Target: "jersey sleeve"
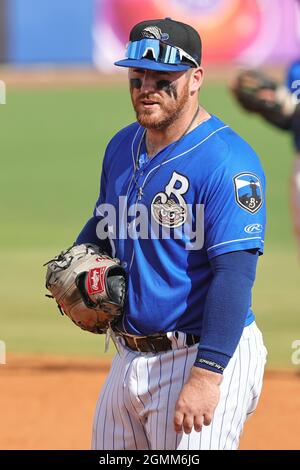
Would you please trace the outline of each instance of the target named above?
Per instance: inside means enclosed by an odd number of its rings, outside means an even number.
[[[291,93],[295,92],[297,93],[298,91],[298,95],[299,97],[300,79],[300,60],[296,61],[297,62],[292,63],[287,72],[286,83],[286,87],[289,89]]]
[[[222,254],[241,250],[256,249],[262,254],[264,246],[264,238],[266,218],[265,207],[265,177],[261,167],[254,168],[245,164],[242,168],[240,167],[230,168],[230,166],[224,166],[216,172],[209,186],[208,195],[204,208],[205,246],[209,259]]]
[[[132,134],[133,134],[141,127],[135,122],[117,132],[112,138],[109,142],[107,146],[105,151],[102,165],[102,169],[100,181],[100,189],[98,198],[95,205],[93,215],[99,217],[103,217],[103,211],[100,206],[106,204],[107,200],[106,194],[107,188],[107,180],[110,178],[112,165],[113,165],[114,155],[118,152],[118,148],[124,146]]]
[[[108,157],[107,157],[109,149],[109,144],[106,149],[105,154],[103,159],[101,175],[100,180],[100,189],[98,197],[94,208],[93,215],[97,217],[103,217],[104,214],[102,213],[101,209],[101,205],[106,203],[106,199],[107,177],[107,161]]]

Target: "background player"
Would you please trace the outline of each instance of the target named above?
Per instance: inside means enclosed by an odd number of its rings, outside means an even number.
[[[123,317],[112,333],[119,350],[99,398],[94,418],[93,449],[236,449],[246,417],[254,411],[260,394],[266,353],[251,307],[251,291],[254,281],[258,255],[262,253],[265,224],[264,188],[265,178],[258,157],[248,144],[225,124],[198,105],[198,94],[203,78],[201,63],[201,41],[197,32],[190,26],[170,19],[144,21],[132,29],[125,59],[117,62],[118,66],[128,67],[131,98],[138,121],[123,129],[113,137],[107,147],[103,164],[100,193],[94,213],[78,237],[77,243],[95,242],[120,260],[127,271],[128,293]],[[120,217],[116,222],[107,215],[113,208]],[[203,207],[205,224],[199,216]],[[146,221],[147,231],[140,229]]]
[[[279,84],[259,70],[250,70],[241,73],[234,82],[232,86],[233,94],[244,109],[251,112],[255,112],[263,117],[267,122],[280,129],[290,132],[293,137],[293,143],[295,150],[295,159],[292,167],[290,196],[294,229],[299,253],[300,251],[300,107],[299,103],[300,95],[300,59],[292,64],[288,69],[286,79],[284,84]]]

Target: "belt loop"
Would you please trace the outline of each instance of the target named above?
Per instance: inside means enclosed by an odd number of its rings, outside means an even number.
[[[170,342],[171,350],[177,349],[178,347],[178,336],[179,336],[177,331],[173,332],[167,332],[166,335],[167,338]]]
[[[134,343],[136,347],[138,352],[142,352],[139,347],[138,344],[137,337],[135,336],[133,336]]]
[[[154,344],[150,341],[150,343],[149,343],[151,346],[153,352],[156,353],[157,353],[157,349],[156,349]]]

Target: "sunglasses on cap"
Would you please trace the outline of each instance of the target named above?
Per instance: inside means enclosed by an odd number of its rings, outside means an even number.
[[[169,45],[157,39],[152,39],[146,38],[141,40],[129,42],[126,48],[126,56],[128,59],[139,60],[144,58],[151,59],[151,58],[157,62],[167,64],[174,65],[178,65],[182,64],[184,59],[189,61],[195,65],[193,66],[200,67],[196,60],[183,50],[177,47]]]

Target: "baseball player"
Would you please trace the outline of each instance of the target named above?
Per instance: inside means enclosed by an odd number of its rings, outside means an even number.
[[[290,195],[294,230],[299,251],[300,253],[300,103],[300,59],[291,64],[287,72],[287,76],[284,84],[277,83],[262,72],[258,70],[252,70],[241,72],[232,85],[232,90],[234,95],[245,110],[259,114],[268,122],[279,129],[290,132],[293,137],[293,142],[295,150],[295,158],[291,172],[291,186]]]
[[[251,292],[255,277],[257,260],[263,252],[265,224],[265,176],[258,157],[250,146],[227,125],[198,104],[198,95],[204,77],[201,62],[201,40],[197,32],[189,25],[168,18],[140,22],[131,31],[125,59],[116,62],[116,66],[127,67],[131,98],[137,121],[117,133],[108,144],[103,163],[100,194],[91,218],[78,236],[76,243],[93,243],[120,260],[127,276],[127,293],[123,315],[110,331],[118,350],[97,404],[94,419],[92,449],[165,449],[169,450],[236,449],[246,418],[255,410],[261,391],[266,352],[261,333],[256,324],[251,306]]]

